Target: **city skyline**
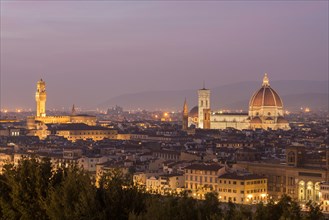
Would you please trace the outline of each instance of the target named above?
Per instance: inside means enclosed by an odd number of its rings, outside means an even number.
[[[1,107],[13,107],[33,108],[34,83],[42,77],[47,81],[51,99],[50,107],[70,107],[73,103],[85,108],[91,108],[109,99],[123,94],[147,91],[182,90],[199,89],[205,79],[208,88],[246,81],[258,81],[264,72],[268,72],[273,82],[281,80],[305,80],[328,81],[328,2],[201,2],[140,2],[136,3],[126,2],[99,2],[95,3],[57,2],[6,2],[1,2]]]

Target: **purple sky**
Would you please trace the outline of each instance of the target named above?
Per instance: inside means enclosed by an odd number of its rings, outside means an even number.
[[[271,80],[328,80],[328,1],[272,1],[268,2],[254,1],[235,2],[217,1],[158,1],[154,2],[148,1],[117,2],[111,1],[44,1],[1,1],[1,108],[27,107],[34,108],[35,83],[41,77],[46,81],[48,94],[47,107],[69,107],[72,103],[85,108],[90,108],[112,97],[123,94],[151,90],[165,90],[198,89],[206,79],[208,88],[240,81],[261,81],[264,72],[268,72]]]

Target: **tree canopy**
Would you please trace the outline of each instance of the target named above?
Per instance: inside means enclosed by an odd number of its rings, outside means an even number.
[[[287,196],[283,196],[277,204],[271,201],[266,205],[260,204],[253,206],[238,205],[231,202],[227,203],[219,203],[217,193],[209,193],[205,195],[205,200],[197,200],[184,193],[180,195],[169,195],[163,196],[150,194],[141,189],[134,186],[130,176],[123,175],[119,170],[110,171],[102,176],[97,187],[89,174],[73,164],[66,168],[53,168],[49,159],[31,158],[33,159],[22,159],[17,166],[5,165],[3,172],[0,176],[0,219],[57,219],[89,219],[117,219],[122,220],[129,219],[188,220],[194,219],[211,220],[242,220],[249,219],[261,220],[265,219],[276,220],[324,219],[319,204],[307,203],[308,211],[303,216],[299,204]]]

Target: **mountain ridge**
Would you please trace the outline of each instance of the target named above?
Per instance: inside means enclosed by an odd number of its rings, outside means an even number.
[[[182,90],[158,91],[155,90],[124,94],[111,98],[99,104],[97,107],[104,108],[108,108],[119,105],[126,109],[133,109],[162,110],[180,110],[183,105],[184,99],[187,98],[190,109],[197,104],[197,89],[186,89]],[[316,81],[294,80],[282,80],[270,82],[271,87],[279,94],[283,101],[285,108],[291,110],[295,110],[307,106],[313,109],[323,109],[328,110],[328,81]],[[261,88],[261,83],[254,81],[248,81],[246,82],[242,82],[223,85],[210,88],[211,92],[211,97],[212,109],[238,109],[247,110],[250,97],[251,97],[254,92]]]

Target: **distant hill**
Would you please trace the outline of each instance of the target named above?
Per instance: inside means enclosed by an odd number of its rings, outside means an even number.
[[[189,107],[190,109],[197,104],[197,89],[193,90],[169,91],[149,91],[132,94],[125,94],[110,99],[98,105],[98,107],[107,108],[117,105],[121,106],[126,109],[136,109],[138,108],[152,110],[158,109],[173,110],[181,109],[185,98],[187,98]],[[289,110],[296,110],[303,106],[303,107],[308,106],[312,109],[328,109],[328,81],[304,81],[300,80],[290,81],[276,81],[270,82],[272,88],[276,90],[281,97],[283,101],[285,108]],[[253,93],[261,87],[261,82],[240,82],[242,83],[237,83],[211,88],[211,101],[212,109],[238,109],[247,110],[248,106],[249,100]]]

